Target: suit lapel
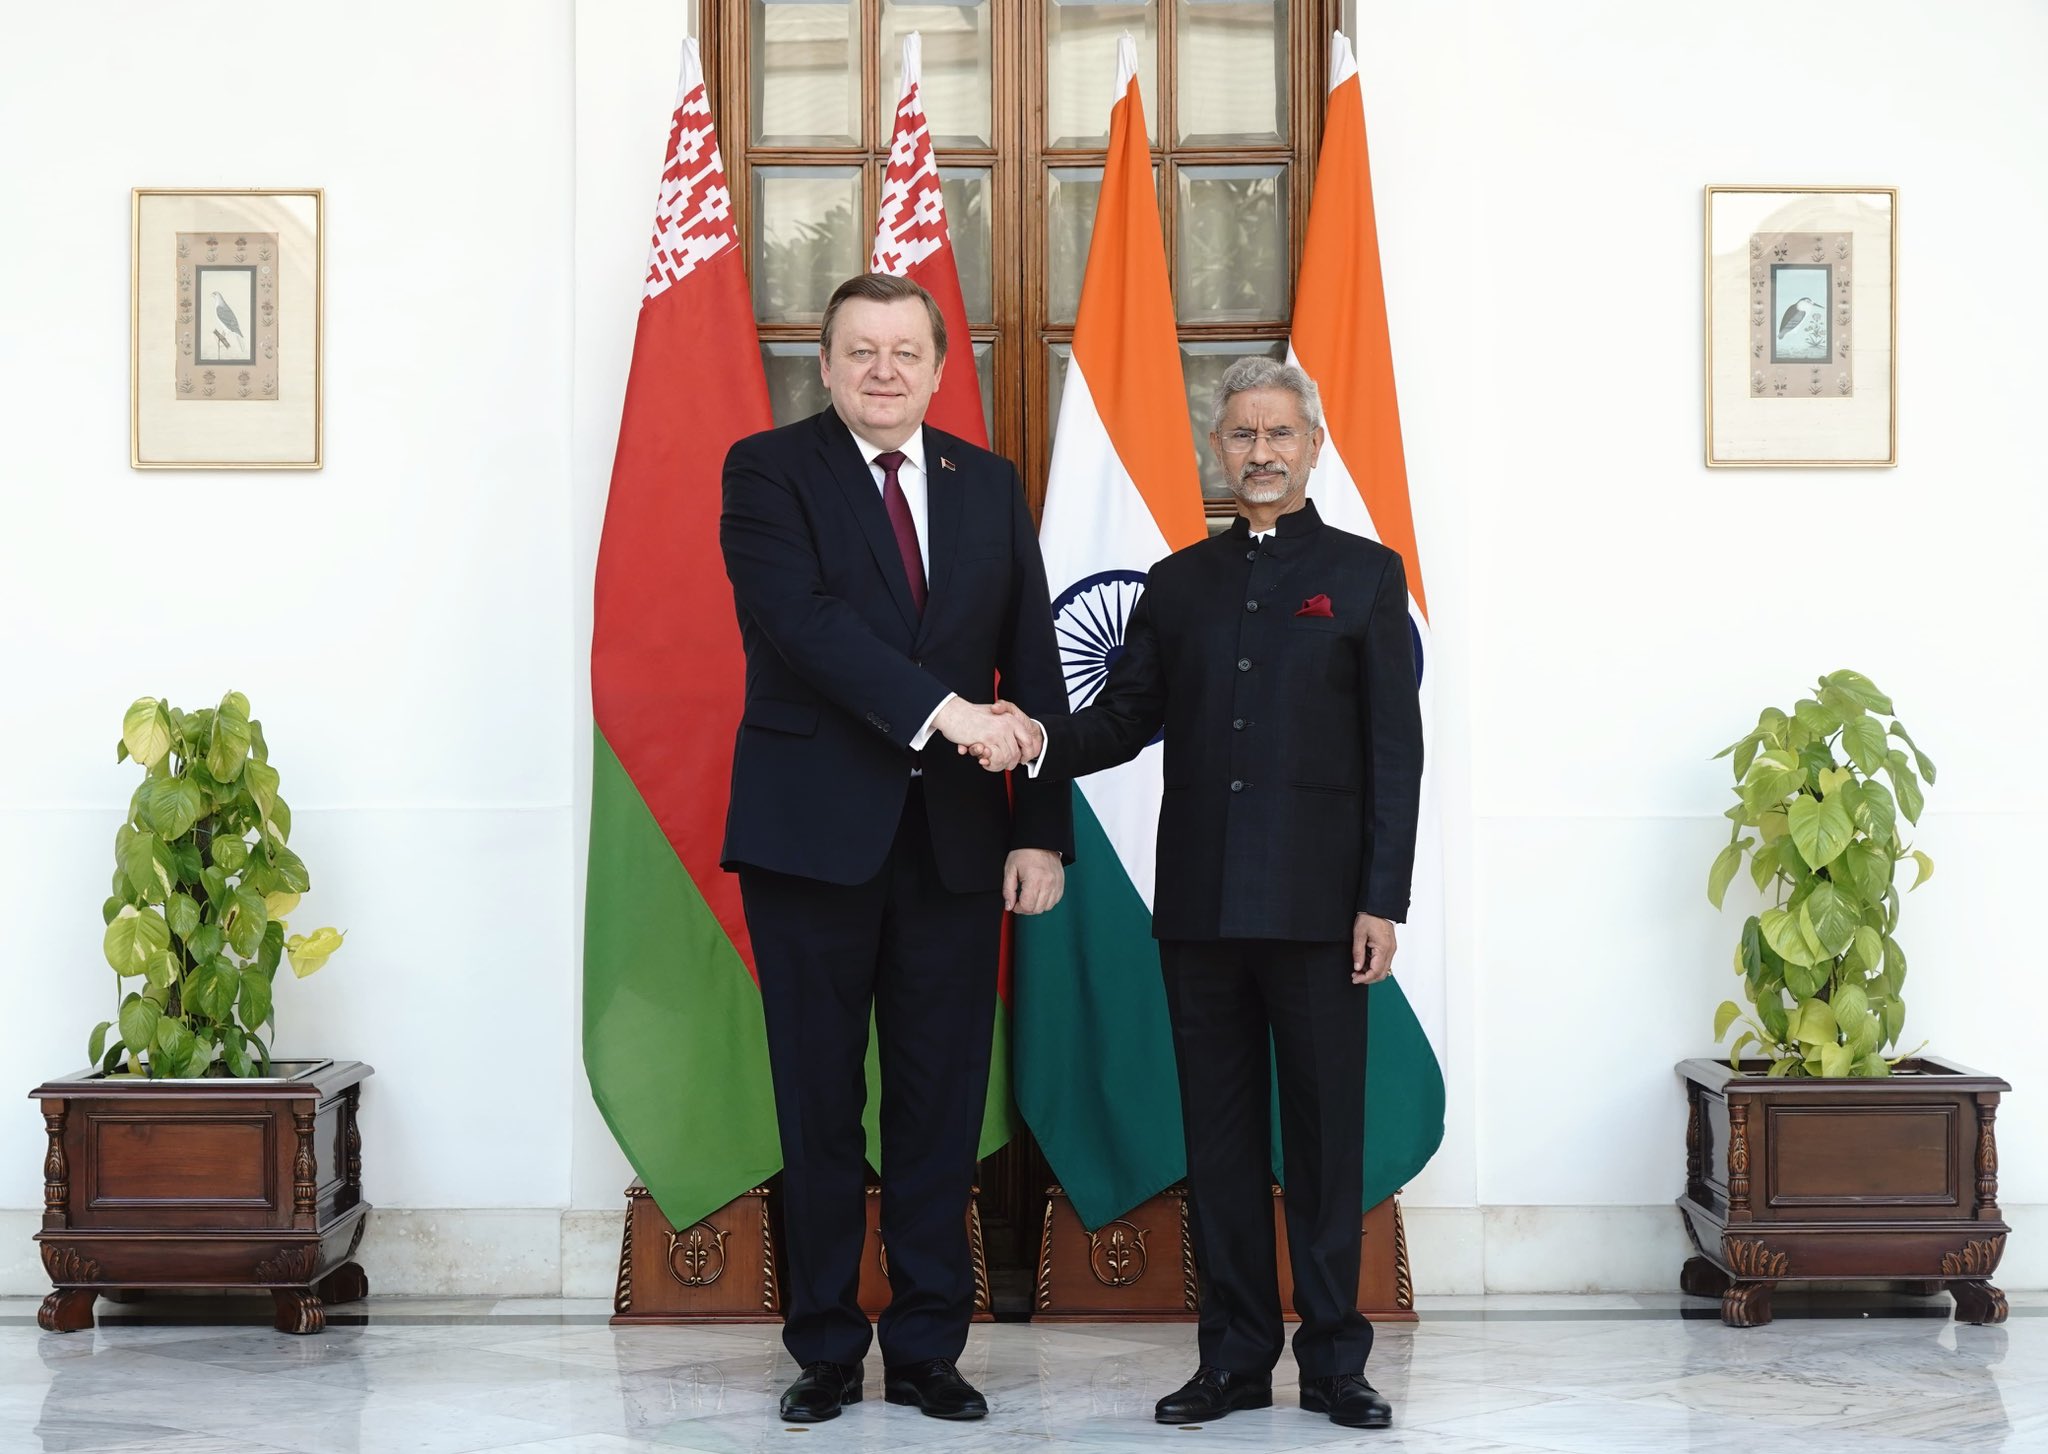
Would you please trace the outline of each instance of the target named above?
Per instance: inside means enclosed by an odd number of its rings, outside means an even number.
[[[928,561],[927,600],[924,616],[927,623],[932,620],[949,583],[955,559],[964,506],[954,439],[926,425],[924,431],[928,539],[925,543]]]
[[[872,474],[850,432],[830,406],[817,417],[820,428],[820,452],[839,485],[873,555],[876,564],[906,626],[915,631],[919,623],[893,529]]]

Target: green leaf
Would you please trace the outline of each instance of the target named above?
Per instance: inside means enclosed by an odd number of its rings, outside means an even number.
[[[147,983],[156,990],[167,991],[172,981],[178,977],[179,961],[174,954],[167,950],[151,956],[141,971]]]
[[[1784,971],[1785,984],[1797,999],[1803,1000],[1812,998],[1826,982],[1828,977],[1824,970],[1818,966],[1809,964],[1797,964],[1787,960]]]
[[[1873,780],[1861,784],[1854,800],[1854,822],[1870,839],[1888,850],[1896,839],[1896,814],[1892,794],[1882,783]]]
[[[160,1017],[155,1033],[154,1043],[156,1048],[168,1060],[180,1066],[192,1053],[194,1046],[194,1038],[190,1030],[176,1018]]]
[[[1886,756],[1885,765],[1895,791],[1899,808],[1908,821],[1916,824],[1924,805],[1924,798],[1918,781],[1904,753],[1893,748]]]
[[[209,959],[219,955],[225,943],[225,937],[217,923],[207,922],[201,924],[186,941],[187,947],[195,961]]]
[[[225,958],[217,958],[193,973],[187,995],[188,1002],[210,1020],[219,1021],[227,1019],[233,1011],[240,988],[239,971]]]
[[[1868,999],[1863,989],[1854,984],[1845,984],[1836,988],[1830,1002],[1835,1022],[1845,1037],[1853,1037],[1868,1015]]]
[[[280,778],[276,769],[261,761],[251,761],[243,770],[242,784],[259,810],[259,823],[273,813]]]
[[[1764,939],[1787,963],[1787,982],[1791,983],[1791,965],[1803,966],[1812,964],[1817,956],[1808,943],[1795,915],[1785,907],[1773,907],[1765,911],[1760,918],[1760,926]]]
[[[215,836],[212,845],[212,859],[215,866],[230,875],[238,873],[248,861],[248,846],[244,840],[235,835]]]
[[[1775,990],[1757,1001],[1758,1012],[1765,1029],[1775,1042],[1784,1042],[1789,1036],[1789,1016],[1779,995]]]
[[[307,936],[292,936],[286,940],[285,952],[296,977],[303,979],[316,972],[341,945],[345,936],[331,927],[322,927]]]
[[[122,742],[130,754],[146,766],[152,766],[169,752],[171,738],[170,721],[165,704],[157,699],[142,698],[133,703],[124,716]]]
[[[118,1013],[118,1023],[123,1040],[132,1048],[146,1048],[154,1044],[158,1027],[162,1017],[158,1006],[143,997],[131,995],[122,1005]]]
[[[1914,850],[1910,856],[1915,860],[1918,871],[1914,882],[1909,888],[1909,892],[1917,888],[1933,876],[1934,866],[1930,857],[1922,851]]]
[[[1732,842],[1724,847],[1717,856],[1710,870],[1708,884],[1708,898],[1716,909],[1721,909],[1727,886],[1741,864],[1744,839],[1740,842]]]
[[[203,867],[199,848],[196,842],[188,838],[168,846],[172,861],[173,878],[180,884],[191,885],[199,883]]]
[[[1714,1039],[1716,1043],[1724,1039],[1729,1028],[1741,1014],[1741,1007],[1734,1001],[1723,1001],[1717,1008],[1714,1023]]]
[[[262,944],[256,959],[256,966],[268,977],[274,974],[282,959],[285,945],[285,925],[279,920],[274,919],[266,926]]]
[[[1895,721],[1891,724],[1890,731],[1904,741],[1912,751],[1921,776],[1927,784],[1935,784],[1937,775],[1935,765],[1929,757],[1919,749],[1902,724]]]
[[[1830,881],[1817,884],[1800,910],[1804,925],[1809,928],[1823,955],[1832,960],[1849,947],[1858,924],[1855,908]]]
[[[1757,889],[1762,892],[1779,870],[1780,850],[1778,845],[1774,843],[1761,846],[1752,853],[1750,860],[1750,874]]]
[[[266,891],[302,894],[310,889],[309,877],[304,861],[292,850],[280,844],[273,851],[275,885]]]
[[[117,832],[115,849],[117,861],[137,896],[147,903],[160,903],[171,889],[167,874],[158,863],[155,854],[157,839],[153,833],[145,832],[123,825]]]
[[[234,782],[243,771],[248,760],[250,732],[246,715],[236,714],[224,706],[214,716],[206,760],[208,771],[221,783]]]
[[[1855,774],[1848,767],[1833,767],[1820,772],[1818,785],[1823,798],[1833,797],[1844,787],[1855,781]]]
[[[181,940],[188,940],[199,925],[201,915],[198,903],[185,893],[172,893],[166,903],[166,919],[173,933]]]
[[[200,873],[200,879],[210,903],[218,914],[225,914],[231,905],[229,896],[228,875],[217,867],[207,867]]]
[[[1867,776],[1875,773],[1885,760],[1886,740],[1884,729],[1875,718],[1859,714],[1844,723],[1842,741],[1843,747],[1858,770]]]
[[[271,983],[268,975],[253,966],[241,971],[239,997],[240,1017],[244,1025],[253,1031],[261,1026],[270,1018],[273,1008]]]
[[[168,949],[171,941],[170,929],[162,917],[151,910],[136,910],[127,908],[107,926],[103,938],[103,949],[107,961],[117,974],[124,976],[139,975],[154,956]]]
[[[1754,977],[1760,974],[1763,967],[1760,922],[1757,916],[1752,915],[1745,920],[1738,943],[1737,960],[1739,969],[1748,976]]]
[[[1855,1059],[1854,1051],[1848,1046],[1837,1044],[1825,1044],[1820,1047],[1821,1074],[1826,1077],[1845,1077],[1849,1075]]]
[[[1862,972],[1873,972],[1881,968],[1883,957],[1882,939],[1876,930],[1865,924],[1860,924],[1856,927],[1849,953],[1849,962]]]
[[[1794,721],[1817,737],[1826,737],[1833,734],[1841,724],[1839,716],[1814,699],[1803,699],[1795,705]]]
[[[97,1024],[89,1037],[88,1064],[97,1064],[103,1057],[105,1052],[107,1031],[111,1028],[111,1021],[102,1021]]]
[[[1782,765],[1776,761],[1777,753],[1769,753],[1761,756],[1738,791],[1743,803],[1754,815],[1778,804],[1805,784],[1806,776],[1804,769],[1795,765]]]
[[[222,1056],[232,1074],[238,1077],[250,1077],[257,1073],[256,1063],[247,1051],[247,1043],[240,1029],[230,1025],[224,1028],[222,1034]]]
[[[150,784],[149,813],[159,836],[166,840],[181,838],[189,832],[204,810],[205,805],[200,788],[188,778],[174,776],[155,780]]]
[[[1852,1074],[1859,1077],[1879,1078],[1888,1077],[1891,1072],[1889,1063],[1879,1054],[1872,1052],[1864,1055],[1857,1061]]]
[[[1807,864],[1817,870],[1825,867],[1838,856],[1854,836],[1854,826],[1841,804],[1833,800],[1818,800],[1802,795],[1791,802],[1788,809],[1788,825],[1792,840]]]
[[[1836,1043],[1838,1029],[1831,1011],[1826,1002],[1808,997],[1801,1002],[1791,1022],[1792,1036],[1803,1045],[1831,1045]]]
[[[1905,1007],[1902,1000],[1894,998],[1887,1002],[1881,1013],[1883,1022],[1884,1044],[1896,1045],[1903,1028],[1905,1013]]]
[[[1880,1044],[1882,1033],[1882,1022],[1878,1015],[1867,1011],[1854,1022],[1853,1027],[1845,1030],[1848,1045],[1853,1055],[1859,1059],[1876,1051]]]
[[[1833,688],[1868,710],[1890,715],[1894,712],[1891,699],[1878,690],[1868,678],[1854,671],[1842,670],[1830,674],[1822,679],[1823,686]]]
[[[233,890],[231,896],[233,915],[227,922],[228,943],[243,959],[253,959],[261,946],[268,917],[263,895],[254,888],[244,885]]]
[[[1886,994],[1895,997],[1900,994],[1906,978],[1908,963],[1905,955],[1895,939],[1887,935],[1883,937],[1885,956],[1883,981]]]
[[[1861,904],[1880,905],[1892,878],[1892,861],[1889,855],[1866,840],[1856,840],[1847,846],[1830,871],[1833,881]]]

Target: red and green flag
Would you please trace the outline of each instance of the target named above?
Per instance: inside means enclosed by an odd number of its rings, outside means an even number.
[[[597,566],[592,650],[593,776],[584,959],[583,1054],[595,1101],[631,1164],[673,1225],[688,1226],[778,1170],[780,1161],[764,1019],[736,878],[719,867],[733,744],[744,698],[742,647],[718,542],[722,463],[731,443],[772,423],[738,236],[695,42],[687,41],[654,222],[653,237]]]

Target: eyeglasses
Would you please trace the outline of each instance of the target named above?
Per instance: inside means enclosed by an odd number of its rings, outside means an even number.
[[[1274,449],[1284,453],[1296,448],[1306,436],[1294,429],[1282,427],[1267,431],[1240,429],[1222,433],[1219,438],[1222,447],[1227,453],[1242,454],[1250,451],[1254,444],[1262,438]]]

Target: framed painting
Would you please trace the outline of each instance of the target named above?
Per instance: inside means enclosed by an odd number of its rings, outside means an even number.
[[[1710,467],[1889,467],[1896,463],[1897,190],[1871,187],[1708,186],[1704,206],[1706,464]]]
[[[131,465],[136,468],[319,469],[322,463],[323,198],[320,189],[235,190],[136,188],[131,196]]]

